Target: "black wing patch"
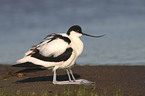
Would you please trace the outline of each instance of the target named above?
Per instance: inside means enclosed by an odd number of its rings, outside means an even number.
[[[57,34],[51,34],[47,36],[43,39],[46,39],[52,36],[51,40],[48,42],[50,42],[58,38],[63,40],[69,44],[71,43],[71,40],[67,37]]]
[[[60,55],[56,57],[53,56],[53,55],[49,57],[44,57],[46,56],[41,55],[38,49],[36,49],[36,52],[30,56],[44,61],[54,62],[58,62],[65,61],[69,59],[73,51],[73,49],[71,48],[67,48],[65,52]]]
[[[51,42],[56,39],[58,38],[63,40],[67,43],[70,44],[71,42],[71,40],[67,37],[57,34],[53,33],[55,34],[51,34],[45,37],[44,39],[48,39],[46,38],[50,39],[47,43]],[[39,49],[36,49],[42,45],[40,44],[44,44],[42,43],[46,41],[43,41],[41,42],[37,45],[32,46],[30,49],[30,51],[33,51],[25,56],[29,56],[35,53],[37,53],[35,52]]]
[[[39,68],[44,66],[34,64],[30,62],[24,62],[26,63],[21,63],[13,65],[11,66],[14,67],[30,67]]]

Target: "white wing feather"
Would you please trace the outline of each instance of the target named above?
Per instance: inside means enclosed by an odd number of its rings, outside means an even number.
[[[30,55],[34,53],[35,53],[35,49],[38,49],[41,55],[48,57],[54,55],[52,56],[56,57],[64,52],[65,52],[65,50],[69,47],[68,43],[63,40],[58,38],[54,40],[52,40],[52,39],[55,34],[50,34],[52,35],[48,35],[45,39],[48,39],[44,41],[39,44],[34,46],[30,48],[30,50],[25,53],[25,57]],[[67,36],[66,34],[62,34],[60,35]]]
[[[27,56],[33,53],[34,53],[34,49],[39,48],[39,47],[44,45],[51,40],[46,40],[42,42],[37,45],[31,47],[30,50],[25,53],[25,56]]]
[[[42,46],[41,46],[38,48],[41,55],[48,57],[54,55],[52,56],[56,57],[64,52],[65,52],[65,50],[69,47],[68,44],[68,43],[61,39],[56,39],[48,43],[46,43]]]

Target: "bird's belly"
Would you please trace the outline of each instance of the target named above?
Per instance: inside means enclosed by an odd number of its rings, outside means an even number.
[[[65,61],[61,64],[60,64],[59,68],[68,68],[74,65],[77,57],[76,56],[75,52],[73,50],[71,57],[66,61]]]

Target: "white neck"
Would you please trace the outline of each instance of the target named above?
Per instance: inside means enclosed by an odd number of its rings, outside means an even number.
[[[72,41],[72,43],[74,50],[77,54],[78,57],[82,52],[83,50],[83,43],[80,39],[79,36],[80,38],[81,34],[75,32],[71,32],[73,33],[70,35],[70,37]]]
[[[71,31],[70,34],[70,36],[77,37],[79,37],[83,35],[79,33],[74,31]]]

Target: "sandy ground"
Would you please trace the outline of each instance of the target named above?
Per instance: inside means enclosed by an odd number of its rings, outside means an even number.
[[[95,88],[95,92],[99,93],[97,94],[101,94],[105,91],[104,90],[108,93],[106,94],[112,94],[116,89],[120,89],[123,96],[145,96],[145,66],[76,66],[72,68],[72,70],[74,74],[77,79],[86,79],[95,82],[95,85],[92,85],[88,87],[91,88]],[[34,92],[39,93],[43,91],[47,91],[49,95],[52,95],[56,93],[60,93],[66,89],[71,88],[69,89],[74,89],[79,88],[85,86],[83,85],[53,85],[52,82],[52,77],[53,79],[52,73],[53,75],[52,70],[38,70],[40,69],[33,70],[22,68],[18,68],[12,67],[8,65],[0,65],[0,90],[8,89],[9,90],[13,91],[17,90],[21,90],[23,92]],[[58,80],[68,80],[68,78],[65,70],[59,70],[57,71],[58,75]],[[25,74],[22,76],[22,78],[20,73]],[[18,76],[19,73],[19,78]]]

